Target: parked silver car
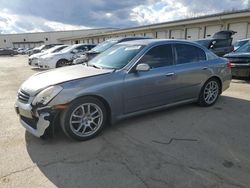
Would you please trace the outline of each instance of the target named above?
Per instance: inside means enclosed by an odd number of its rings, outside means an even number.
[[[198,44],[190,42],[177,40],[165,40],[149,39],[128,42],[117,44],[96,57],[83,66],[82,64],[39,73],[31,77],[23,83],[18,92],[18,98],[16,102],[16,112],[19,114],[21,123],[29,132],[39,137],[43,135],[49,130],[54,128],[54,122],[59,119],[61,127],[65,134],[72,138],[79,140],[86,140],[92,138],[102,131],[105,125],[109,123],[113,123],[123,118],[171,106],[185,103],[196,102],[202,106],[209,106],[214,104],[221,93],[229,87],[231,79],[231,71],[229,62],[225,59],[218,57],[208,50]]]

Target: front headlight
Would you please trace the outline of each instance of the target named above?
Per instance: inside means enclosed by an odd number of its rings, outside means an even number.
[[[63,88],[61,86],[55,85],[57,86],[51,86],[43,90],[39,93],[38,94],[34,99],[32,103],[32,105],[38,105],[36,104],[46,105],[55,97],[61,92]]]

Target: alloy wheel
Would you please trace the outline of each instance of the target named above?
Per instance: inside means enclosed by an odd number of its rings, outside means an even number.
[[[207,104],[211,104],[217,99],[219,92],[219,87],[217,82],[213,80],[211,81],[209,81],[206,85],[204,89],[204,93],[203,94],[204,100]]]
[[[70,119],[70,127],[73,132],[77,135],[81,137],[91,136],[92,135],[99,129],[102,124],[103,120],[103,113],[100,107],[97,105],[93,103],[86,103],[77,107],[72,113]]]

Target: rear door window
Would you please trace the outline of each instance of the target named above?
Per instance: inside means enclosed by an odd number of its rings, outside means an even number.
[[[166,45],[161,45],[154,47],[147,52],[140,60],[139,63],[144,63],[149,65],[152,69],[155,68],[167,66],[173,65],[173,60],[172,45],[168,44]]]
[[[195,46],[186,44],[175,44],[176,53],[177,57],[177,64],[181,64],[197,62],[206,60],[206,56],[205,52],[201,49]]]

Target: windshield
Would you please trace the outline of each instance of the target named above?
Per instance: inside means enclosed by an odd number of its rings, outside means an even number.
[[[44,51],[43,53],[49,53],[53,52],[59,48],[60,47],[62,46],[56,46],[51,48],[50,48]]]
[[[248,42],[248,43],[238,48],[235,52],[246,53],[250,53],[250,42]]]
[[[119,41],[117,40],[109,40],[105,41],[97,45],[95,48],[91,49],[91,51],[98,52],[99,53],[104,51],[111,47]]]
[[[241,46],[247,43],[249,41],[246,40],[244,41],[239,41],[234,44],[234,46],[239,47],[237,46]]]
[[[116,69],[120,69],[122,68],[130,62],[138,53],[143,47],[144,46],[138,45],[118,45],[114,46],[97,56],[90,61],[88,63],[89,66],[94,66],[103,68]]]
[[[70,51],[76,48],[76,46],[74,44],[73,46],[69,46],[60,51],[60,52],[65,53]]]
[[[42,50],[45,46],[46,45],[42,45],[40,46],[33,49],[35,50]]]

